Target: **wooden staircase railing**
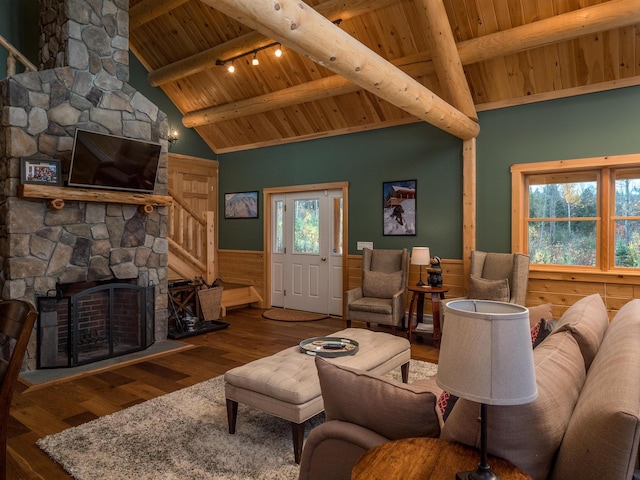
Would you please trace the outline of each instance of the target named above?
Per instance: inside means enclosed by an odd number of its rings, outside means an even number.
[[[0,35],[0,46],[4,47],[8,52],[6,67],[6,76],[10,77],[16,74],[16,59],[23,65],[26,70],[33,71],[37,71],[37,67],[33,64],[13,46],[10,42]]]
[[[181,198],[175,195],[173,191],[169,188],[169,194],[174,200],[169,208],[168,231],[169,255],[169,268],[187,280],[197,277],[202,277],[207,284],[211,284],[217,279],[217,264],[215,256],[215,239],[214,212],[207,211],[202,214],[195,211]]]

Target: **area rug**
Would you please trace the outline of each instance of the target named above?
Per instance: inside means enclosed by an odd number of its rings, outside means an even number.
[[[236,435],[228,435],[223,375],[215,378],[145,402],[113,414],[38,440],[37,445],[57,462],[76,480],[156,480],[160,479],[183,480],[278,480],[297,479],[299,467],[294,462],[290,423],[244,405],[239,405]],[[410,382],[436,374],[437,365],[411,360]],[[308,422],[306,436],[312,427],[319,425],[324,419],[321,413]],[[400,368],[388,374],[400,380]]]
[[[273,308],[262,313],[263,317],[272,320],[293,322],[316,321],[330,317],[328,315],[291,309],[279,308]]]

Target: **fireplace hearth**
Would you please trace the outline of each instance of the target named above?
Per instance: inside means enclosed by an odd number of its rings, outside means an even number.
[[[37,369],[73,367],[143,350],[154,344],[154,313],[155,287],[118,282],[103,284],[81,289],[57,288],[55,296],[39,297],[37,301],[39,313],[37,332],[37,360],[36,365]]]

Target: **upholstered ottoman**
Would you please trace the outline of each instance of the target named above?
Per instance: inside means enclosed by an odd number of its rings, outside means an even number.
[[[295,462],[299,463],[303,445],[305,422],[324,410],[319,381],[314,361],[314,357],[301,352],[298,345],[275,354],[227,371],[224,376],[228,419],[229,433],[234,434],[236,425],[238,403],[242,403],[291,422],[292,428]],[[386,373],[397,367],[402,367],[402,380],[407,382],[410,357],[410,345],[407,339],[385,333],[359,328],[349,328],[330,334],[331,337],[347,338],[358,342],[359,350],[355,355],[329,358],[329,361],[380,374]]]

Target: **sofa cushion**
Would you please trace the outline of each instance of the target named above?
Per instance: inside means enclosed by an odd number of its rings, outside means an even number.
[[[398,271],[389,273],[374,271],[365,271],[363,273],[363,294],[365,297],[386,298],[388,299],[392,297],[402,289],[402,271]]]
[[[509,302],[510,298],[509,282],[507,278],[505,278],[498,280],[489,280],[471,275],[470,280],[470,291],[468,297],[472,299],[483,300],[491,300],[496,301]]]
[[[340,420],[351,422],[374,431],[391,440],[409,437],[437,437],[440,432],[440,424],[435,407],[437,398],[434,393],[422,387],[402,383],[386,377],[331,363],[317,356],[315,360],[318,373],[327,421]]]
[[[540,319],[538,323],[531,328],[532,347],[535,348],[543,342],[553,331],[553,327],[552,323],[544,319]]]
[[[619,311],[611,322],[596,356],[589,370],[585,384],[567,429],[555,463],[552,476],[552,480],[577,479],[585,480],[616,479],[630,479],[633,473],[640,436],[640,300],[636,299],[628,303]]]
[[[585,379],[585,366],[578,344],[569,331],[551,336],[533,351],[538,395],[534,401],[528,404],[509,406],[488,405],[488,452],[509,461],[527,473],[535,480],[546,479],[551,469],[554,458],[570,419]],[[478,417],[479,404],[465,399],[459,399],[444,424],[441,437],[446,440],[455,441],[479,448],[480,437]]]
[[[609,323],[606,307],[602,299],[599,294],[594,294],[585,297],[574,304],[565,312],[559,320],[554,330],[554,334],[565,331],[570,331],[578,343],[584,359],[586,369],[588,370],[599,348]]]

